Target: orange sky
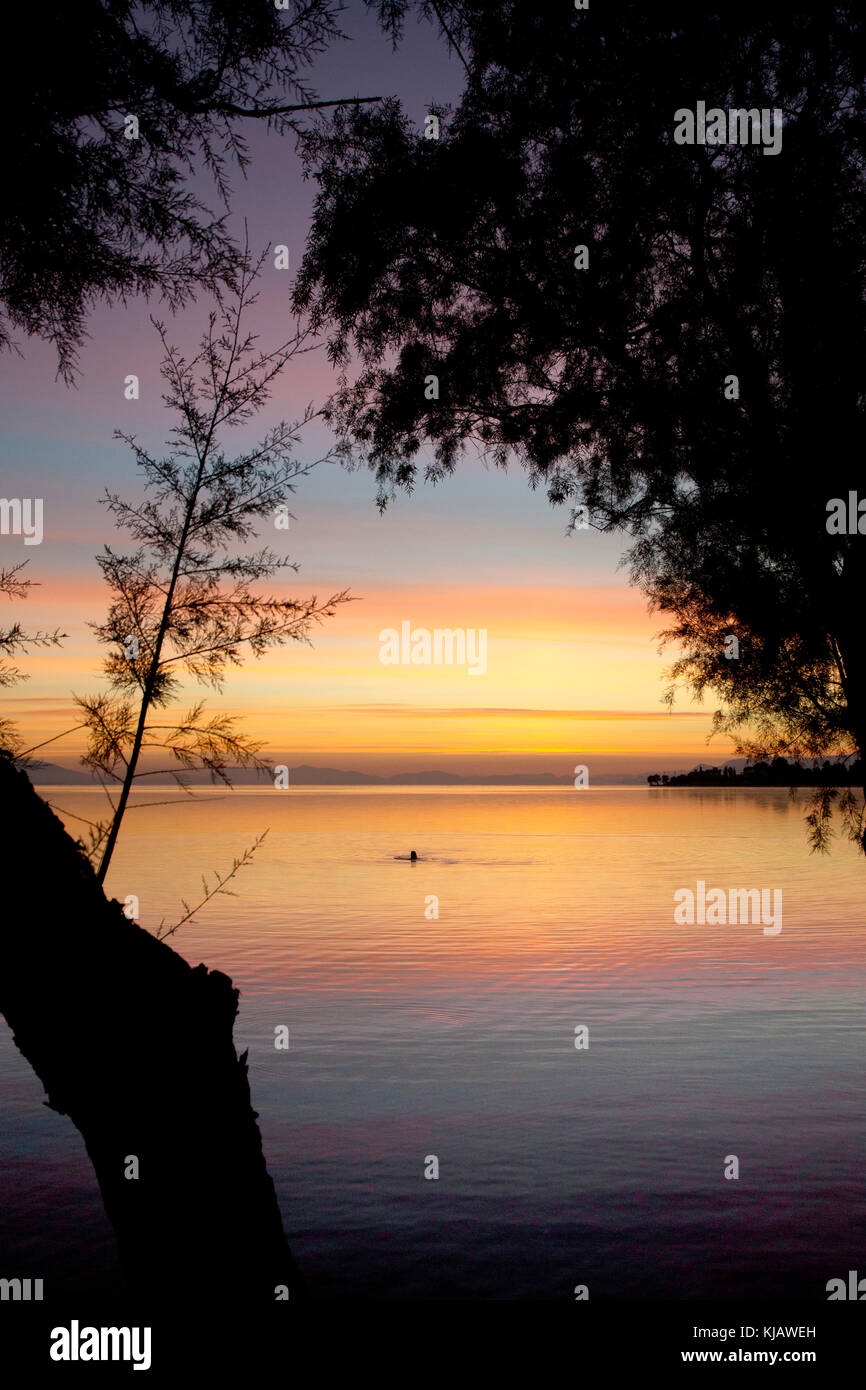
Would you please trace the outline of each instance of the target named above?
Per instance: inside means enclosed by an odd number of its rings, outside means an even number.
[[[316,632],[313,647],[295,643],[232,672],[223,697],[203,692],[210,704],[242,714],[245,730],[290,764],[304,762],[385,773],[439,766],[461,771],[543,769],[563,776],[576,762],[615,758],[613,765],[644,767],[647,756],[662,768],[700,761],[720,762],[730,753],[730,744],[718,739],[707,747],[712,705],[702,711],[683,698],[672,716],[661,702],[670,655],[657,654],[658,618],[648,615],[643,597],[620,580],[607,586],[407,586],[361,585],[358,601],[344,606]],[[84,693],[98,689],[100,652],[86,625],[87,615],[103,608],[106,593],[97,581],[63,591],[62,609],[44,599],[27,610],[34,625],[64,624],[70,636],[61,650],[35,654],[26,661],[30,681],[9,691],[4,704],[32,744],[51,737],[76,722],[69,691]],[[418,627],[487,630],[486,672],[472,677],[464,665],[382,665],[379,632],[406,622]],[[81,750],[81,735],[72,735],[43,750],[42,757],[70,762]]]

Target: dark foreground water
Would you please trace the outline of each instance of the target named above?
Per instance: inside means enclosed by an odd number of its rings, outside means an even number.
[[[197,890],[202,870],[222,869],[267,825],[271,832],[231,898],[222,898],[172,942],[188,958],[226,971],[243,991],[236,1043],[250,1051],[251,1082],[267,1156],[296,1258],[318,1297],[395,1299],[571,1299],[578,1284],[600,1298],[826,1297],[826,1281],[866,1267],[866,864],[842,843],[828,859],[808,855],[799,807],[782,790],[276,790],[268,788],[135,811],[111,871],[110,893],[139,897],[141,923],[152,930]],[[45,1278],[54,1295],[109,1290],[118,1278],[113,1243],[81,1139],[68,1121],[45,1107],[40,1086],[3,1027],[0,1036],[0,1275]],[[782,890],[782,931],[765,932],[762,922],[675,922],[675,892],[710,887]],[[49,794],[59,805],[92,817],[95,793],[64,789]],[[413,847],[423,858],[416,866],[393,858]],[[289,1049],[273,1046],[281,1026],[289,1028]],[[575,1048],[575,1029],[588,1028],[588,1048]]]

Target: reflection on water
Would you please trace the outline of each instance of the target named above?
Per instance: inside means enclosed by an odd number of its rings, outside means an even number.
[[[800,807],[781,789],[261,789],[187,797],[154,790],[129,817],[110,875],[109,893],[140,898],[142,924],[153,929],[195,894],[202,873],[224,868],[265,826],[270,834],[231,898],[221,898],[171,942],[188,958],[227,971],[243,992],[236,1043],[250,1052],[251,1082],[269,1163],[296,1256],[319,1297],[567,1299],[581,1282],[592,1297],[825,1297],[824,1284],[866,1259],[864,1007],[866,993],[865,864],[843,843],[826,859],[808,854]],[[114,1271],[112,1242],[82,1145],[68,1121],[43,1107],[41,1089],[3,1027],[0,1154],[5,1196],[0,1223],[4,1268],[54,1279],[57,1288],[105,1285]],[[760,925],[676,925],[673,893],[700,881],[723,888],[780,888],[784,896],[784,930],[765,936]],[[57,804],[92,820],[99,793],[65,788],[47,793]],[[439,1180],[424,1180],[426,1156],[439,1157]],[[727,1155],[739,1157],[739,1180],[723,1178]],[[279,1024],[290,1028],[289,1051],[273,1047]],[[589,1048],[574,1046],[579,1026],[589,1028]],[[421,863],[394,860],[415,848]]]

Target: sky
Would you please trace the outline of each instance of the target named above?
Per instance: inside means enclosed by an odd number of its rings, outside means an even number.
[[[372,474],[324,463],[298,485],[290,529],[263,537],[301,567],[276,592],[303,597],[350,590],[353,597],[317,630],[310,647],[296,642],[245,665],[208,704],[243,716],[243,728],[279,760],[380,773],[433,769],[470,773],[535,771],[566,775],[578,762],[601,774],[661,771],[725,760],[733,750],[725,739],[707,743],[713,706],[695,706],[684,691],[671,714],[661,702],[673,649],[659,653],[660,616],[651,614],[619,563],[627,541],[586,530],[567,536],[568,512],[530,489],[519,466],[506,473],[470,459],[450,479],[399,498],[380,516]],[[132,455],[112,434],[120,428],[160,453],[171,421],[161,399],[159,343],[149,315],[167,319],[170,340],[192,348],[209,305],[203,301],[172,318],[160,305],[139,300],[92,313],[75,390],[57,380],[53,349],[36,341],[21,342],[23,356],[6,355],[0,373],[3,428],[2,496],[43,498],[44,540],[27,548],[19,536],[0,536],[4,566],[28,559],[27,575],[39,585],[15,614],[28,627],[65,631],[63,646],[25,657],[28,681],[5,692],[5,716],[16,721],[29,746],[56,738],[41,756],[73,766],[84,749],[80,732],[57,738],[77,722],[71,696],[101,689],[101,650],[88,624],[102,620],[108,596],[94,557],[106,543],[124,546],[99,500],[107,486],[132,499],[142,495]],[[256,127],[248,133],[252,163],[246,179],[235,179],[231,225],[239,233],[246,218],[252,248],[282,243],[290,247],[289,272],[267,267],[254,323],[264,345],[281,342],[289,325],[288,300],[310,218],[315,185],[303,181],[293,143]],[[411,25],[396,54],[361,6],[352,2],[343,21],[352,38],[323,57],[312,79],[321,97],[399,94],[419,126],[430,104],[454,102],[463,70],[428,26]],[[455,629],[486,635],[486,666],[382,664],[383,632]],[[335,379],[322,348],[290,365],[252,430],[236,432],[239,445],[328,396]],[[299,457],[308,462],[326,451],[332,442],[321,428],[306,435]],[[134,372],[141,382],[138,401],[124,399],[124,378]],[[189,702],[205,693],[191,685]]]

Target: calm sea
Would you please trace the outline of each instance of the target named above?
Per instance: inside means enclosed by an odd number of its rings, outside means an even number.
[[[840,840],[828,858],[809,854],[799,805],[784,790],[262,789],[215,793],[203,787],[190,799],[163,789],[140,795],[122,834],[107,886],[114,897],[137,896],[144,927],[176,920],[181,897],[193,901],[203,872],[222,871],[265,827],[270,831],[250,868],[171,943],[188,958],[228,972],[242,993],[236,1045],[249,1049],[251,1088],[287,1232],[314,1295],[327,1298],[563,1300],[584,1284],[592,1298],[825,1297],[826,1280],[866,1266],[866,862]],[[50,1279],[54,1293],[108,1290],[117,1274],[113,1243],[82,1142],[69,1121],[44,1107],[42,1089],[2,1023],[0,1039],[1,1272]],[[761,924],[677,925],[673,894],[700,881],[712,887],[782,889],[782,931],[765,935]],[[60,787],[41,791],[60,807],[92,820],[100,793]],[[275,1049],[275,1029],[289,1028],[289,1050]],[[588,1029],[588,1047],[575,1047],[576,1029]],[[394,858],[416,849],[417,865]]]

